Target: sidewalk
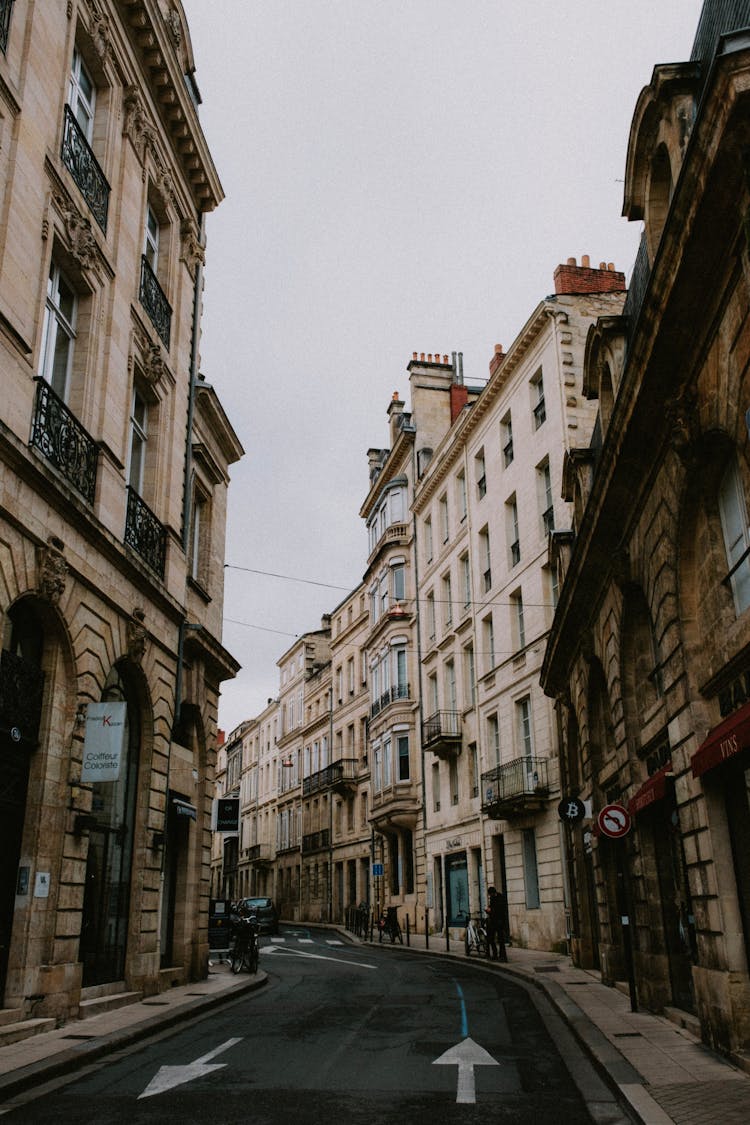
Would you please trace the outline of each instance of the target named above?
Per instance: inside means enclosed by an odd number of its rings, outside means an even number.
[[[71,1020],[59,1029],[44,1032],[0,1048],[0,1104],[14,1095],[49,1080],[77,1070],[91,1062],[146,1037],[176,1025],[189,1016],[193,1017],[239,995],[261,987],[268,979],[262,970],[254,976],[232,974],[228,963],[213,963],[205,980],[177,987],[134,1003],[79,1020]]]
[[[597,972],[575,968],[568,956],[509,947],[507,965],[484,961],[496,971],[518,976],[542,988],[609,1083],[616,1088],[642,1125],[747,1125],[750,1121],[750,1075],[705,1046],[694,1033],[665,1017],[645,1012],[632,1013],[628,994],[602,984]],[[410,949],[466,959],[462,943],[451,942],[450,952],[446,954],[444,936],[432,935],[427,950],[424,935],[410,934]]]
[[[480,961],[492,971],[514,975],[541,988],[612,1088],[616,1088],[638,1121],[648,1125],[744,1125],[750,1122],[750,1076],[704,1046],[695,1035],[662,1016],[631,1012],[628,995],[601,984],[597,973],[574,968],[569,957],[510,947],[508,964]],[[205,981],[181,986],[133,1004],[81,1020],[70,1021],[64,1027],[0,1048],[0,1103],[19,1092],[79,1068],[122,1047],[177,1024],[227,1000],[262,986],[268,978],[261,970],[256,976],[232,975],[227,964],[214,963]],[[465,958],[463,943],[453,942],[446,953],[444,937],[432,935],[427,949],[424,935],[411,934],[409,952]],[[355,944],[361,943],[341,927],[334,927]]]

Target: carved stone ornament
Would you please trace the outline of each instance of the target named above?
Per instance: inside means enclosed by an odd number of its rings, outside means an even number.
[[[149,122],[142,98],[137,87],[129,85],[124,92],[123,103],[125,114],[123,133],[128,136],[136,149],[143,155],[147,146],[152,143],[154,136],[154,131]]]
[[[92,12],[91,31],[93,47],[102,62],[106,61],[112,52],[111,29],[109,18],[98,10],[98,6],[92,6]]]
[[[136,332],[134,338],[134,350],[138,354],[129,356],[128,366],[131,372],[134,362],[138,365],[139,372],[142,377],[150,386],[155,387],[160,383],[167,370],[160,345],[152,341],[140,332]]]
[[[166,22],[176,51],[179,53],[182,43],[183,33],[181,20],[179,14],[175,8],[171,8],[166,18]]]
[[[689,461],[694,454],[699,432],[699,426],[696,407],[697,397],[693,391],[687,391],[682,396],[667,403],[667,417],[670,427],[670,443],[680,459],[684,462]]]
[[[194,276],[198,265],[205,263],[205,251],[199,240],[194,223],[190,220],[184,220],[181,226],[181,258],[186,264],[192,276]]]
[[[140,664],[144,655],[147,636],[147,631],[144,624],[145,613],[142,607],[138,606],[133,609],[132,615],[127,622],[127,644],[129,658],[135,663]]]
[[[60,539],[54,536],[49,536],[45,546],[38,549],[38,593],[53,605],[57,605],[64,591],[69,567],[63,556],[64,544]]]
[[[55,197],[55,203],[63,219],[70,251],[73,256],[83,268],[90,268],[94,266],[98,258],[98,246],[90,220],[82,215],[66,198],[58,193]]]

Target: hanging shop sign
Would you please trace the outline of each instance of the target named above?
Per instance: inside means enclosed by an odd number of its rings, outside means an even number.
[[[218,832],[237,832],[239,828],[239,798],[235,797],[215,799],[213,809],[214,818],[213,829]]]
[[[127,702],[103,702],[101,703],[89,703],[87,709],[81,781],[86,783],[99,782],[113,782],[119,779],[125,741]]]
[[[558,805],[558,815],[561,820],[571,823],[575,823],[584,819],[586,815],[586,807],[583,801],[575,796],[567,796],[562,799]]]

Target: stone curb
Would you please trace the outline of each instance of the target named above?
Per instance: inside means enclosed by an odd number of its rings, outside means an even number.
[[[105,1056],[164,1030],[169,1029],[187,1018],[192,1018],[260,988],[267,983],[268,975],[261,971],[252,978],[236,983],[231,987],[201,998],[193,997],[185,1003],[177,1004],[168,1012],[150,1014],[139,1022],[104,1034],[84,1043],[56,1052],[45,1059],[41,1059],[0,1076],[0,1102],[41,1083],[75,1071]],[[85,1020],[80,1022],[80,1027],[85,1027]],[[193,982],[193,988],[201,982]]]

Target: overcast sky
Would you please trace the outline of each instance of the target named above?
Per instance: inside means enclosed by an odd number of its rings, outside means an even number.
[[[366,449],[388,443],[386,411],[394,389],[408,400],[407,364],[413,352],[463,352],[465,381],[483,383],[496,342],[508,347],[539,300],[552,291],[555,265],[586,253],[630,273],[641,228],[620,218],[628,132],[636,99],[656,64],[688,59],[701,6],[699,0],[275,0],[183,0],[195,56],[203,127],[227,197],[209,220],[201,362],[247,452],[232,472],[227,533],[224,644],[243,666],[236,680],[224,685],[218,723],[228,732],[278,694],[277,660],[298,635],[314,628],[362,578],[368,553],[364,525],[357,514],[368,488]]]

